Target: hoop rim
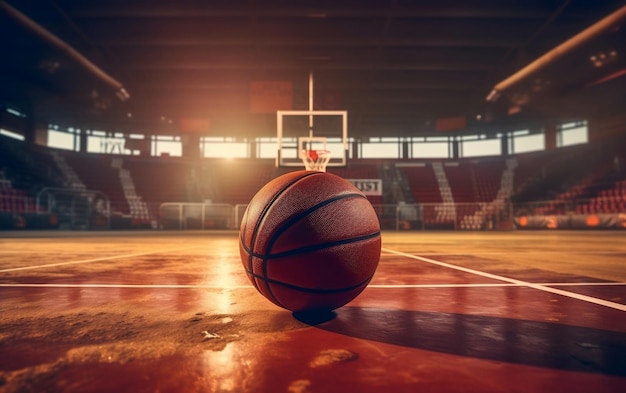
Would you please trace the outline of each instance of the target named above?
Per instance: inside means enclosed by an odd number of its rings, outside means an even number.
[[[326,149],[302,149],[301,152],[301,156],[302,154],[306,154],[309,152],[313,151],[317,153],[318,155],[318,157],[323,157],[331,154],[331,151]]]
[[[306,170],[317,171],[325,172],[327,164],[330,160],[331,151],[326,149],[302,149],[300,152],[300,157],[304,164]],[[317,153],[317,159],[310,158],[309,152],[313,151]]]

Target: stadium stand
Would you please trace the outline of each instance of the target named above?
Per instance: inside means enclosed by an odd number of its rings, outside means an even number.
[[[417,203],[441,203],[442,201],[441,192],[431,165],[427,165],[425,162],[418,166],[400,166],[401,170],[404,172],[414,199]]]
[[[453,201],[457,203],[476,202],[478,198],[476,186],[476,180],[473,169],[473,165],[468,162],[453,162],[449,163],[445,163],[443,166],[446,178],[451,190]]]
[[[130,207],[125,197],[121,182],[120,181],[117,169],[112,166],[112,156],[102,155],[85,154],[70,152],[52,152],[57,161],[56,161],[65,177],[67,187],[75,189],[88,189],[101,191],[110,197],[113,214],[126,215],[130,215]]]
[[[505,171],[506,160],[498,158],[499,159],[491,159],[483,161],[477,161],[475,165],[471,167],[472,172],[476,183],[476,191],[477,201],[484,202],[493,201],[496,197],[500,188],[501,179],[504,169]]]
[[[32,213],[36,211],[36,205],[35,201],[26,191],[13,188],[10,181],[4,179],[0,179],[0,212]]]
[[[329,172],[350,179],[382,179],[383,195],[368,196],[382,218],[394,220],[398,217],[412,217],[419,224],[407,226],[413,228],[447,228],[475,230],[493,228],[500,221],[497,217],[505,215],[509,200],[513,202],[514,215],[623,214],[626,210],[626,171],[624,167],[626,146],[623,137],[608,143],[593,143],[506,157],[489,157],[478,159],[440,160],[350,160],[347,167],[328,167]],[[25,143],[4,138],[0,147],[0,211],[8,214],[37,212],[37,193],[45,187],[64,187],[69,189],[102,191],[111,201],[112,214],[128,218],[130,227],[154,227],[159,218],[159,206],[164,203],[203,203],[245,205],[266,182],[279,175],[299,168],[276,168],[272,159],[241,159],[237,160],[215,159],[189,160],[178,157],[148,157],[82,153],[39,147],[26,148]]]

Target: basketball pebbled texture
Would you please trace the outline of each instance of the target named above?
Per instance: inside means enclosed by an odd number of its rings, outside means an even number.
[[[250,281],[261,294],[277,305],[295,312],[336,309],[348,303],[363,291],[374,275],[380,258],[381,244],[380,225],[374,209],[363,193],[346,180],[330,173],[310,171],[294,171],[271,180],[253,197],[244,214],[240,229],[240,254],[243,266]]]

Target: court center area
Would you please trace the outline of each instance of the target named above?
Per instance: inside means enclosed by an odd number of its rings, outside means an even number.
[[[323,318],[299,318],[267,301],[248,281],[239,256],[237,231],[3,232],[0,238],[0,392],[344,392],[349,391],[372,392],[614,392],[626,390],[626,243],[620,231],[383,232],[383,247],[379,266],[369,286],[356,299]]]

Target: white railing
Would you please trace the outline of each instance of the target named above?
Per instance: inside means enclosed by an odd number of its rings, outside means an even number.
[[[171,229],[188,230],[197,229],[201,230],[208,229],[233,229],[236,227],[235,220],[235,206],[228,204],[200,203],[174,202],[169,203],[164,203],[159,206],[159,229]]]
[[[381,228],[385,230],[418,230],[441,229],[464,230],[484,230],[511,229],[512,218],[510,204],[506,203],[497,204],[491,203],[458,203],[450,205],[449,203],[435,203],[431,204],[372,204],[381,224]],[[236,225],[231,229],[237,229],[247,206],[246,204],[235,205],[235,216],[233,220]],[[446,214],[448,208],[454,214]]]
[[[64,188],[45,187],[38,192],[36,198],[37,213],[42,214],[55,214],[62,229],[106,229],[110,228],[111,211],[111,204],[108,196],[102,192],[96,190]]]

